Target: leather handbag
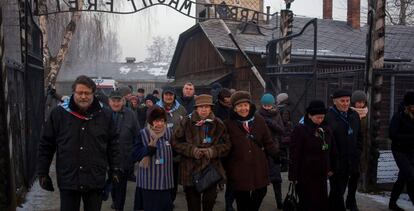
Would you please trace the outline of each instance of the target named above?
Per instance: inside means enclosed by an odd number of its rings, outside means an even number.
[[[207,189],[213,185],[217,184],[222,178],[222,177],[218,170],[210,163],[202,170],[198,172],[193,173],[192,176],[192,180],[196,190],[200,193],[204,192]]]
[[[297,194],[295,190],[295,185],[292,181],[289,185],[289,189],[287,194],[284,200],[283,205],[283,211],[297,211],[299,210],[299,206]]]

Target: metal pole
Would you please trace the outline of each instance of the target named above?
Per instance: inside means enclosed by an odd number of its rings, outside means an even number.
[[[239,45],[235,39],[231,32],[225,23],[221,18],[220,21],[223,27],[226,31],[227,35],[229,36],[232,41],[236,46],[239,51],[247,61],[250,64],[252,72],[253,72],[257,79],[258,79],[264,90],[265,93],[266,91],[266,83],[262,76],[260,74],[260,72],[259,72],[254,64],[245,52]]]

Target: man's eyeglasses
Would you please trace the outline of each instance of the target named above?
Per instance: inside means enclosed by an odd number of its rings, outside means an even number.
[[[89,96],[93,95],[93,92],[75,92],[77,91],[73,92],[77,95],[81,96],[86,95],[84,96]]]

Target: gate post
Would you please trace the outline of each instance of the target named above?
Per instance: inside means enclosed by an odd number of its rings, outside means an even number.
[[[280,38],[288,36],[292,34],[293,24],[293,12],[290,10],[281,10],[280,17]],[[287,39],[289,40],[280,40],[278,48],[279,48],[278,53],[278,64],[281,65],[287,64],[290,63],[291,55],[292,39]],[[277,92],[287,91],[288,90],[284,90],[282,83],[280,79],[280,75],[276,79],[276,87]],[[283,65],[280,69],[283,70]]]
[[[385,32],[385,0],[369,0],[370,15],[369,13],[368,18],[370,27],[367,38],[367,50],[366,81],[366,90],[368,98],[368,107],[369,111],[368,120],[368,131],[364,131],[367,135],[367,140],[363,143],[362,164],[363,169],[362,176],[362,190],[366,192],[372,191],[376,189],[377,179],[378,149],[378,131],[380,130],[381,104],[382,99],[381,90],[383,82],[383,76],[379,74],[374,74],[374,70],[382,69],[384,65],[384,54]]]
[[[0,163],[2,167],[0,170],[0,181],[6,181],[4,182],[0,182],[0,210],[9,210],[15,207],[15,196],[11,182],[12,180],[10,172],[9,142],[8,130],[7,107],[6,103],[7,89],[6,70],[5,66],[4,57],[5,48],[4,43],[4,36],[3,13],[3,9],[4,3],[0,2]]]

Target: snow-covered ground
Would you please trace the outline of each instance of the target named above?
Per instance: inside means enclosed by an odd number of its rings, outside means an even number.
[[[391,192],[384,192],[384,193],[380,195],[375,194],[358,193],[358,195],[364,196],[371,199],[376,202],[380,203],[387,207],[389,202]],[[408,211],[410,211],[408,210],[414,211],[414,207],[410,200],[408,195],[406,194],[401,194],[397,203],[400,207]]]

